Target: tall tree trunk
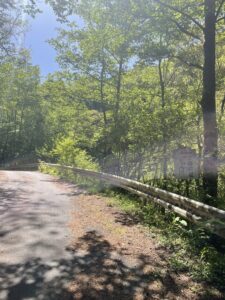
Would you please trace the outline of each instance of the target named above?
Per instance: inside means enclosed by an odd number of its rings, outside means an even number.
[[[216,116],[216,109],[215,92],[216,88],[215,75],[215,27],[216,23],[215,10],[215,0],[205,0],[205,25],[204,36],[205,40],[204,45],[204,58],[203,81],[203,86],[202,109],[203,114],[204,134],[203,164],[203,186],[206,196],[205,201],[209,203],[213,201],[211,199],[208,195],[214,198],[217,198],[218,174],[217,163],[218,141],[218,136]]]

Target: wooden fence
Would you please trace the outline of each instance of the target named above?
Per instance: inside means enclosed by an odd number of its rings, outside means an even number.
[[[86,177],[97,179],[108,183],[114,186],[122,188],[130,192],[139,196],[147,201],[153,202],[175,213],[191,222],[203,227],[220,236],[221,237],[225,238],[225,211],[191,199],[145,184],[137,181],[106,173],[72,167],[73,166],[65,166],[57,164],[45,163],[41,162],[48,166],[65,170],[69,170],[76,174]]]
[[[185,219],[207,229],[225,239],[225,211],[189,198],[173,193],[133,180],[110,174],[68,166],[43,162],[40,163],[44,165],[64,170],[69,170],[76,174],[86,177],[88,177],[96,179],[124,189],[133,194],[137,195],[148,202],[149,201],[153,202],[175,213]],[[35,163],[35,164],[3,166],[0,169],[19,170],[33,170],[38,168],[39,164]]]

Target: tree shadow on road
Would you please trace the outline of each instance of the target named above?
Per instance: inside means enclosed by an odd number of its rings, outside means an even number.
[[[74,254],[81,255],[78,264],[81,270],[71,287],[74,294],[75,299],[153,299],[160,295],[162,296],[171,292],[175,295],[179,295],[182,287],[177,285],[170,274],[161,274],[159,265],[155,262],[151,262],[152,266],[151,270],[148,269],[149,263],[149,256],[142,255],[130,261],[124,258],[119,251],[108,242],[102,235],[95,231],[89,231],[82,237],[79,240],[74,247]]]
[[[20,300],[30,298],[34,299],[55,300],[86,299],[103,299],[107,300],[116,299],[166,299],[176,299],[181,293],[181,289],[185,287],[177,284],[172,274],[160,272],[160,267],[157,263],[151,262],[152,268],[148,269],[149,263],[149,257],[143,255],[138,257],[135,261],[124,261],[119,252],[101,235],[95,231],[89,231],[81,237],[73,247],[68,249],[71,253],[71,258],[67,259],[54,260],[45,262],[38,258],[32,259],[22,264],[0,264],[0,300]]]

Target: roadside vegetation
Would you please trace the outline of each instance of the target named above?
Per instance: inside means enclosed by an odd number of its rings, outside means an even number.
[[[84,178],[69,171],[61,171],[57,168],[49,167],[43,164],[39,167],[42,172],[50,174],[75,183],[92,194],[98,194],[104,196],[109,207],[114,206],[125,212],[133,220],[133,224],[139,224],[143,226],[148,230],[149,238],[154,239],[156,243],[166,250],[169,258],[168,262],[172,271],[180,273],[190,274],[194,281],[203,283],[208,285],[206,296],[211,299],[225,295],[225,287],[224,283],[225,277],[225,241],[221,238],[208,232],[203,228],[194,225],[181,218],[167,210],[163,210],[161,207],[150,202],[146,202],[138,197],[118,188],[103,184],[96,180]]]
[[[28,13],[34,17],[39,13],[38,2],[28,1],[26,5],[10,0],[6,4],[0,3],[1,17],[5,24],[0,32],[0,67],[1,89],[0,104],[1,108],[0,131],[1,136],[0,155],[1,163],[32,160],[39,157],[44,160],[83,166],[94,165],[103,171],[147,182],[182,193],[215,206],[223,206],[225,194],[224,183],[224,137],[225,133],[224,108],[225,48],[224,27],[224,0],[190,1],[146,1],[138,0],[108,1],[98,0],[66,1],[48,0],[61,24],[57,32],[57,37],[48,41],[56,51],[59,71],[49,75],[46,79],[40,80],[40,67],[32,65],[29,50],[22,47],[22,39],[19,47],[16,39],[25,29],[24,14]],[[195,176],[174,177],[174,151],[180,148],[188,148],[193,150],[198,158],[193,164],[196,171]]]
[[[26,6],[12,0],[6,2],[0,1],[0,17],[2,25],[0,33],[0,163],[4,165],[9,163],[13,165],[41,160],[83,168],[102,171],[141,181],[197,200],[225,210],[225,22],[225,0],[176,1],[146,0],[94,0],[68,1],[46,0],[52,7],[61,24],[56,37],[48,41],[57,53],[58,71],[41,80],[39,67],[32,65],[29,50],[22,47],[18,49],[16,37],[24,29],[23,14],[28,13],[34,17],[39,11],[36,1],[28,1]],[[216,284],[220,289],[224,288],[225,274],[224,242],[200,228],[196,228],[174,215],[150,204],[142,205],[135,197],[119,192],[106,192],[115,198],[112,203],[118,205],[139,219],[144,225],[149,226],[171,253],[171,267],[177,271],[189,271],[194,278]],[[175,173],[174,150],[190,148],[196,153],[195,176],[178,177]],[[82,184],[84,180],[78,179],[68,172],[60,174],[41,165],[43,171],[53,173]]]
[[[161,208],[151,203],[144,204],[137,198],[120,190],[107,190],[102,193],[110,198],[108,204],[118,206],[123,210],[135,218],[139,220],[139,222],[150,229],[150,236],[159,241],[162,245],[166,247],[170,254],[170,260],[169,260],[172,270],[179,272],[188,272],[196,281],[204,281],[212,284],[225,292],[224,288],[225,268],[225,242],[217,237],[213,236],[202,228],[196,227],[187,222],[169,211],[163,212]]]

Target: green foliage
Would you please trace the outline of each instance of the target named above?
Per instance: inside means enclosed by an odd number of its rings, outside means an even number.
[[[98,170],[98,166],[97,164],[93,162],[93,160],[90,155],[88,155],[86,151],[78,148],[76,141],[70,137],[68,137],[57,140],[55,146],[52,150],[51,153],[52,157],[56,159],[58,163],[64,165],[68,165],[83,168],[83,169]]]
[[[0,87],[1,91],[0,98],[0,105],[1,109],[0,118],[0,136],[1,140],[0,149],[0,162],[6,162],[13,159],[20,159],[21,157],[28,156],[42,146],[43,140],[43,125],[42,123],[43,117],[40,104],[38,92],[39,80],[39,71],[38,67],[31,66],[29,62],[29,57],[26,51],[22,51],[16,59],[11,62],[5,62],[0,65]]]
[[[58,176],[59,174],[59,172],[57,168],[50,167],[45,163],[44,162],[40,162],[39,165],[39,171],[44,173],[47,174],[55,176]]]

